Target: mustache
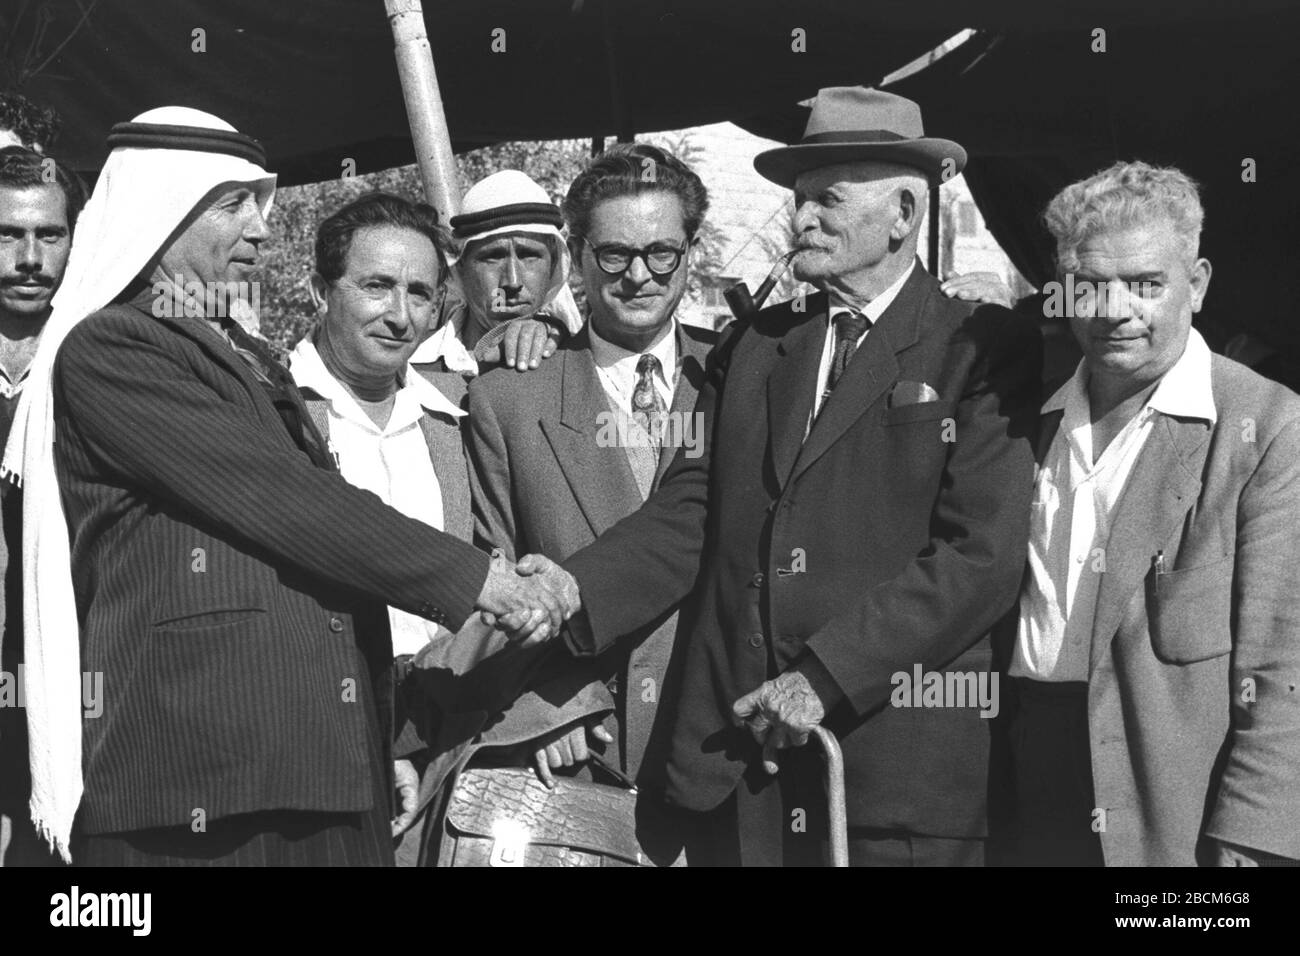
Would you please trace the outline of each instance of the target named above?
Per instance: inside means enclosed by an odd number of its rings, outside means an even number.
[[[0,286],[29,285],[38,285],[46,287],[52,287],[54,283],[53,277],[40,273],[22,274],[0,277]]]

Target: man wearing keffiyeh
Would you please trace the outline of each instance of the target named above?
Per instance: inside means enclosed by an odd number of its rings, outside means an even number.
[[[24,483],[25,687],[31,750],[33,820],[62,855],[84,864],[390,864],[389,639],[384,604],[457,628],[477,606],[520,637],[547,635],[575,607],[463,543],[397,512],[339,476],[289,376],[256,331],[246,300],[275,187],[259,144],[211,114],[168,106],[114,127],[110,155],[80,222],[77,238],[5,452],[4,471]],[[82,713],[83,674],[102,689],[102,714]]]
[[[557,340],[578,334],[584,322],[567,284],[571,259],[561,230],[562,216],[543,188],[520,170],[502,170],[479,181],[466,192],[461,213],[450,218],[455,247],[448,256],[451,295],[445,323],[423,343],[411,360],[419,368],[439,363],[440,370],[459,372],[468,379],[478,374],[481,366],[503,362],[521,371],[538,368],[542,359],[554,354]]]

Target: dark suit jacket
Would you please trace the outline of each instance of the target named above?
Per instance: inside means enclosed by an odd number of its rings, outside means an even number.
[[[153,318],[147,295],[87,317],[60,347],[54,371],[57,470],[69,527],[84,669],[104,674],[104,713],[83,723],[85,791],[78,820],[83,832],[98,833],[191,823],[200,807],[209,819],[259,810],[362,811],[374,805],[369,767],[386,714],[391,649],[383,605],[389,604],[456,628],[468,617],[486,574],[488,558],[468,545],[399,514],[330,470],[316,467],[292,438],[271,401],[246,364],[203,319]]]
[[[686,807],[703,810],[719,805],[758,758],[757,747],[732,716],[732,702],[811,652],[823,662],[846,696],[825,721],[844,744],[851,824],[949,837],[984,835],[989,724],[972,708],[896,708],[888,705],[896,672],[988,669],[988,630],[1015,600],[1025,557],[1042,343],[1034,325],[998,307],[979,307],[946,298],[919,265],[869,334],[804,441],[827,322],[827,297],[811,296],[803,313],[791,302],[765,309],[720,343],[698,405],[713,436],[703,459],[676,458],[658,493],[638,512],[564,564],[577,576],[596,640],[626,632],[689,590],[703,554],[698,612],[690,638],[669,768],[669,796]],[[925,382],[938,392],[939,401],[890,407],[891,388],[899,381]]]
[[[589,333],[584,329],[536,371],[521,375],[509,368],[496,369],[470,384],[469,452],[472,459],[476,536],[481,546],[502,548],[512,557],[541,552],[558,561],[593,542],[602,533],[643,503],[624,448],[600,440],[611,409],[592,358]],[[623,771],[636,779],[648,752],[661,781],[666,737],[663,716],[667,676],[677,628],[676,608],[621,638],[618,651],[597,662],[577,662],[561,652],[557,665],[549,668],[491,732],[493,739],[535,738],[593,712],[610,709],[613,703],[602,682],[617,679],[624,687],[624,709],[617,714],[616,738]],[[705,359],[718,337],[712,331],[679,324],[678,345],[682,361],[671,412],[689,417],[703,382]],[[676,450],[666,446],[661,452],[653,489],[666,471]],[[703,430],[693,433],[702,442]]]

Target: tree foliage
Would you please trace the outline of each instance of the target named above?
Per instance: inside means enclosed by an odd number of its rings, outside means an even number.
[[[378,172],[277,190],[269,224],[271,237],[263,247],[263,269],[259,293],[262,331],[273,343],[288,349],[309,330],[314,320],[314,310],[308,286],[314,263],[314,236],[318,223],[347,202],[375,189],[392,192],[413,200],[424,200],[418,169],[413,165]],[[475,182],[496,171],[513,168],[526,171],[558,202],[586,160],[587,148],[580,140],[506,143],[469,152],[456,158],[462,192]]]

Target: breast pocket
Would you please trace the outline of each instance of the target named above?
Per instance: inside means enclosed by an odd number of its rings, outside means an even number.
[[[941,420],[947,418],[955,418],[957,406],[956,402],[933,401],[917,403],[886,409],[883,416],[883,424],[889,426]]]
[[[1231,606],[1234,559],[1230,556],[1214,563],[1159,574],[1152,572],[1147,577],[1148,621],[1153,649],[1158,659],[1165,663],[1186,664],[1210,659],[1229,653],[1232,647]]]

